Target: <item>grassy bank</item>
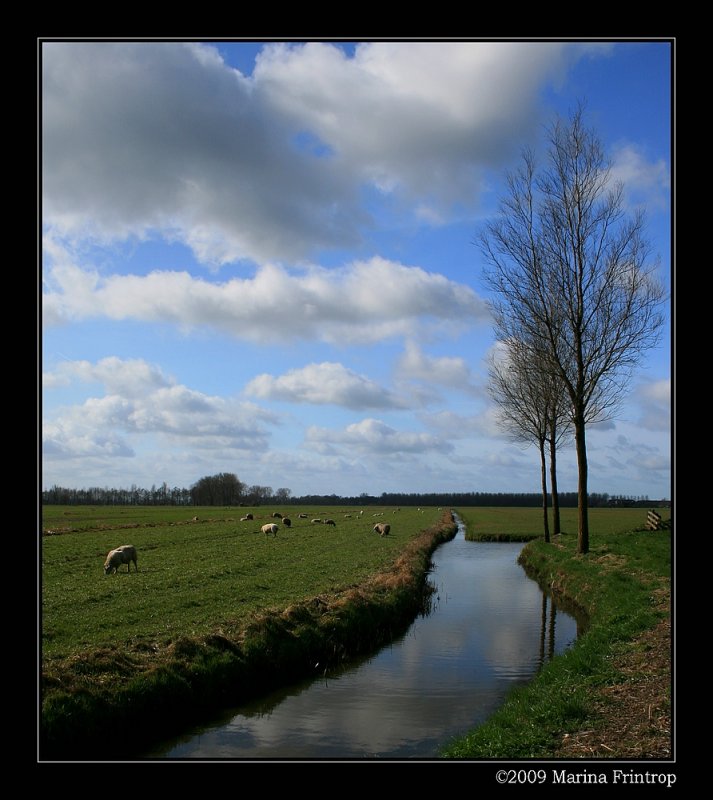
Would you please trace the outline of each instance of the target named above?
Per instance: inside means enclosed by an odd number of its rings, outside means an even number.
[[[254,508],[255,522],[241,524],[238,517],[251,509],[133,510],[139,519],[117,512],[52,509],[43,520],[43,528],[54,533],[43,537],[43,644],[41,758],[111,758],[137,756],[157,740],[173,734],[223,707],[236,704],[286,683],[323,672],[325,668],[385,644],[404,629],[423,606],[426,573],[434,547],[456,534],[450,515],[426,510],[369,509],[360,519],[352,510],[312,508],[310,516],[335,519],[334,527],[297,519],[296,509],[290,509],[293,526],[272,539],[256,531],[270,518],[268,510]],[[108,548],[131,542],[139,551],[139,573],[104,576],[101,566]],[[376,520],[389,520],[392,534],[382,538],[370,531]]]
[[[551,661],[530,684],[512,691],[503,707],[481,726],[443,749],[443,756],[454,758],[495,759],[568,758],[576,757],[663,758],[670,755],[670,588],[671,532],[617,531],[609,530],[606,514],[594,515],[588,555],[576,555],[576,535],[564,535],[551,545],[537,540],[525,546],[520,560],[528,574],[588,612],[589,629],[568,652]]]

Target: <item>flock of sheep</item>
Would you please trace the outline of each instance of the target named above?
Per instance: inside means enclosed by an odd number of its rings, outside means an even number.
[[[126,564],[128,572],[131,572],[130,566],[133,561],[135,568],[138,572],[137,553],[135,546],[131,545],[123,545],[110,551],[105,559],[104,574],[115,574],[122,564]],[[277,523],[268,523],[261,526],[261,532],[267,536],[271,534],[276,538],[279,528]],[[376,523],[372,530],[382,536],[390,534],[390,523]],[[290,518],[284,516],[279,512],[273,512],[272,517],[280,520],[283,527],[290,528],[292,523]],[[336,522],[332,519],[313,518],[310,523],[336,526]],[[252,513],[247,513],[240,521],[253,521],[254,517]],[[298,519],[307,519],[307,514],[299,513]],[[359,515],[360,519],[364,512],[360,511]],[[199,521],[196,516],[191,521]],[[352,518],[349,513],[345,518]],[[382,514],[374,514],[374,516],[382,516]]]

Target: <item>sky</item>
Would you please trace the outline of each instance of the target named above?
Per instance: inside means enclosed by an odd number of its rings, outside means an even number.
[[[517,167],[524,147],[543,154],[547,126],[584,102],[587,120],[607,149],[613,177],[625,183],[625,210],[646,209],[647,232],[662,284],[672,292],[671,225],[672,42],[663,41],[305,41],[40,41],[42,487],[190,486],[204,475],[234,472],[244,484],[290,489],[293,494],[379,495],[383,492],[539,492],[538,450],[512,441],[500,428],[487,389],[487,359],[495,346],[478,235],[497,210],[507,171]],[[588,428],[589,491],[671,498],[671,307],[669,299],[660,344],[643,358],[616,418]],[[558,457],[560,491],[577,491],[575,445],[566,444]]]

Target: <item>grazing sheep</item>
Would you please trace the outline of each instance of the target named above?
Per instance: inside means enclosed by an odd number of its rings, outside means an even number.
[[[260,530],[268,536],[271,532],[276,538],[278,530],[278,526],[275,523],[270,523],[262,526]]]
[[[379,533],[380,536],[384,536],[389,534],[390,530],[390,525],[386,523],[378,523],[373,527],[373,531]]]
[[[134,562],[136,571],[138,571],[136,548],[132,545],[124,545],[109,552],[104,565],[104,570],[105,574],[116,573],[122,564],[127,564],[127,569],[130,573],[130,562]]]
[[[304,513],[300,513],[298,516],[299,519],[306,519],[308,515]]]
[[[252,520],[252,515],[248,515],[240,518],[241,523],[242,522],[244,521],[248,521]]]
[[[283,517],[282,520],[282,524],[286,527],[291,527],[291,519],[287,517]]]
[[[336,522],[334,520],[330,519],[327,519],[323,521],[323,524],[328,525],[336,526]]]
[[[253,520],[254,518],[253,514],[251,513],[247,513],[244,518],[244,519],[249,520]]]
[[[322,520],[318,518],[316,518],[311,520],[312,524],[322,524]]]
[[[282,519],[282,514],[279,512],[273,512],[272,517]]]

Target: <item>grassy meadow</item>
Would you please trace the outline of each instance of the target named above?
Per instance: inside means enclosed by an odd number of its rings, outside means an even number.
[[[543,534],[543,513],[541,508],[496,507],[467,507],[457,509],[467,527],[466,538],[470,540],[507,540],[520,541],[540,538]],[[647,508],[591,508],[589,512],[590,531],[599,534],[610,534],[644,528],[646,522]],[[560,515],[562,535],[571,535],[576,539],[578,527],[578,512],[576,508],[562,508]],[[657,509],[665,521],[670,517],[670,509]],[[550,508],[550,529],[552,532],[552,513]]]
[[[136,508],[47,507],[42,521],[42,714],[40,724],[40,751],[49,759],[135,757],[156,740],[178,732],[219,709],[239,703],[379,647],[404,630],[423,606],[426,574],[433,549],[456,533],[449,511],[383,508],[337,508]],[[105,575],[102,568],[107,552],[124,543],[137,547],[139,572],[122,567],[117,574]],[[259,532],[276,509],[289,516],[293,527],[280,526],[276,538]],[[391,533],[383,538],[372,531],[376,521],[389,521]],[[311,523],[312,518],[334,519],[336,526]],[[252,512],[256,519],[240,523],[240,517]]]
[[[441,517],[437,509],[369,509],[359,518],[359,509],[322,508],[306,509],[308,519],[297,519],[297,508],[242,508],[238,509],[157,507],[133,508],[47,506],[43,513],[43,530],[61,533],[42,537],[42,652],[45,660],[70,656],[94,648],[119,644],[133,646],[162,646],[178,636],[195,636],[217,631],[229,636],[237,631],[253,613],[269,608],[279,608],[326,593],[333,593],[358,584],[393,562],[407,542]],[[122,566],[116,575],[104,575],[103,566],[107,551],[123,544],[134,544],[138,552],[138,574]],[[390,535],[381,538],[371,530],[376,521],[386,520],[392,525]],[[259,527],[272,520],[280,525],[277,537],[263,535]],[[290,517],[293,527],[287,528],[271,516],[274,510]],[[316,518],[335,520],[336,526],[311,523]],[[254,514],[255,521],[239,522],[248,513]]]

